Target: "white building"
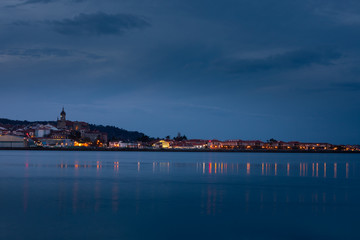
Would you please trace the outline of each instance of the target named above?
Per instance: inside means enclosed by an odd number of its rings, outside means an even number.
[[[27,142],[25,138],[23,137],[16,136],[10,135],[2,135],[4,136],[0,136],[0,148],[22,148],[27,147]]]
[[[109,142],[109,148],[139,148],[139,144],[137,143],[129,143],[120,141],[117,141],[113,142]]]
[[[35,130],[35,136],[38,138],[42,138],[48,136],[51,132],[52,131],[58,131],[58,129],[53,126],[49,124],[45,125],[38,125],[34,128]]]
[[[3,135],[7,133],[7,129],[6,129],[2,127],[0,127],[0,135]]]

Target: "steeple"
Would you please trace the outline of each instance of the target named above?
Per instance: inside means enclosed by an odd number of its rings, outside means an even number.
[[[62,109],[62,112],[60,113],[61,119],[60,117],[61,121],[65,121],[66,119],[66,114],[64,110],[64,106]]]
[[[66,129],[66,114],[64,110],[64,107],[63,107],[61,112],[60,115],[60,119],[58,118],[57,124],[57,128],[60,129]]]

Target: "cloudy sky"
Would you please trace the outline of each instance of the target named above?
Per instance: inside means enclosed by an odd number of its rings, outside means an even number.
[[[272,138],[288,141],[292,140],[356,144],[360,144],[360,2],[356,0],[339,1],[335,0],[213,0],[51,0],[0,0],[0,117],[24,120],[55,120],[64,105],[69,120],[82,120],[98,124],[113,125],[130,130],[138,130],[155,137],[175,136],[179,131],[191,138],[244,139],[266,140]]]

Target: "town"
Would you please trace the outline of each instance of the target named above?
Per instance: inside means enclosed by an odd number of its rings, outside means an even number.
[[[66,112],[63,108],[56,122],[44,122],[38,123],[22,122],[22,124],[12,124],[0,123],[0,148],[7,149],[11,148],[18,149],[24,148],[29,149],[80,149],[84,150],[88,149],[117,150],[178,150],[209,151],[255,151],[259,152],[263,151],[290,152],[294,151],[299,152],[360,152],[360,145],[336,145],[328,143],[307,143],[295,141],[287,142],[271,139],[266,141],[254,140],[228,140],[224,141],[213,139],[209,140],[201,139],[189,139],[184,135],[179,134],[172,139],[168,136],[162,139],[158,138],[151,138],[143,134],[136,132],[130,137],[113,137],[109,139],[109,132],[102,132],[83,121],[71,121],[66,119]]]

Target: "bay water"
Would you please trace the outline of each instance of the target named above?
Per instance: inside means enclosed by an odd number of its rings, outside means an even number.
[[[360,154],[272,153],[252,153],[124,152],[37,151],[0,151],[0,239],[187,239],[360,239]]]

